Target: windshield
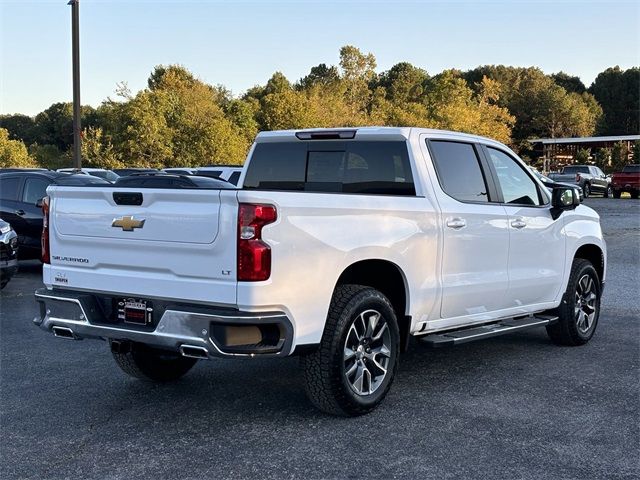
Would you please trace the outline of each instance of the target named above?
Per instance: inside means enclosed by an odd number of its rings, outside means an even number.
[[[640,164],[636,165],[628,165],[623,168],[622,172],[625,173],[640,173]]]

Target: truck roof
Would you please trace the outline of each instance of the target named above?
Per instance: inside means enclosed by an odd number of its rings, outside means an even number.
[[[502,145],[501,143],[489,138],[465,133],[443,130],[414,127],[403,127],[370,126],[366,127],[354,127],[320,128],[293,130],[285,130],[265,131],[259,132],[256,138],[257,143],[275,142],[292,140],[296,138],[303,139],[313,139],[311,138],[299,138],[305,136],[317,135],[321,138],[327,139],[346,140],[355,139],[364,140],[394,140],[409,139],[412,134],[423,134],[454,139],[487,143],[491,143],[497,145]],[[328,135],[335,134],[334,138],[328,137]]]

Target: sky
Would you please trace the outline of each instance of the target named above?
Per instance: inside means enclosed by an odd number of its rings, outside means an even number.
[[[587,87],[604,68],[617,65],[624,69],[640,65],[640,1],[541,0],[537,1],[392,1],[335,1],[276,0],[252,1],[80,0],[81,84],[82,103],[97,106],[115,91],[118,82],[126,82],[133,93],[143,88],[153,67],[160,64],[182,64],[207,83],[224,85],[237,96],[256,84],[264,84],[275,71],[280,71],[294,82],[319,63],[338,64],[340,46],[353,45],[376,56],[379,72],[406,60],[433,75],[449,67],[464,70],[487,64],[539,67],[548,74],[561,70],[580,77]],[[35,115],[55,102],[71,101],[71,9],[65,0],[0,0],[0,114],[17,113]]]

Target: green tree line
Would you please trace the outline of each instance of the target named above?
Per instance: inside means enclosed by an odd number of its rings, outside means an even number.
[[[387,71],[377,72],[375,56],[352,46],[341,47],[339,65],[315,65],[305,77],[293,83],[278,71],[264,84],[253,87],[237,98],[225,86],[207,84],[180,65],[158,66],[151,73],[145,89],[133,94],[124,83],[119,85],[114,98],[108,98],[97,108],[82,106],[83,143],[82,152],[84,165],[109,168],[129,166],[157,167],[196,166],[211,164],[241,164],[256,133],[261,130],[378,125],[413,126],[454,130],[487,136],[509,144],[526,157],[530,138],[586,136],[596,134],[634,134],[640,132],[640,67],[625,70],[615,67],[602,71],[588,89],[577,77],[561,72],[549,76],[536,67],[481,66],[469,71],[447,70],[434,75],[407,62],[398,63]],[[0,116],[0,166],[38,166],[58,168],[71,165],[72,123],[71,103],[56,103],[34,117],[18,114]]]

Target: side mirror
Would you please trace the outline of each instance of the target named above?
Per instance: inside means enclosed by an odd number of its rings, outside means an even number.
[[[37,200],[35,204],[36,207],[41,208],[42,208],[43,204],[43,202],[44,198],[40,198],[42,199]]]
[[[558,186],[560,187],[554,187],[552,191],[552,214],[554,219],[558,218],[563,211],[568,210],[575,209],[581,202],[580,194],[576,188],[572,187]]]

